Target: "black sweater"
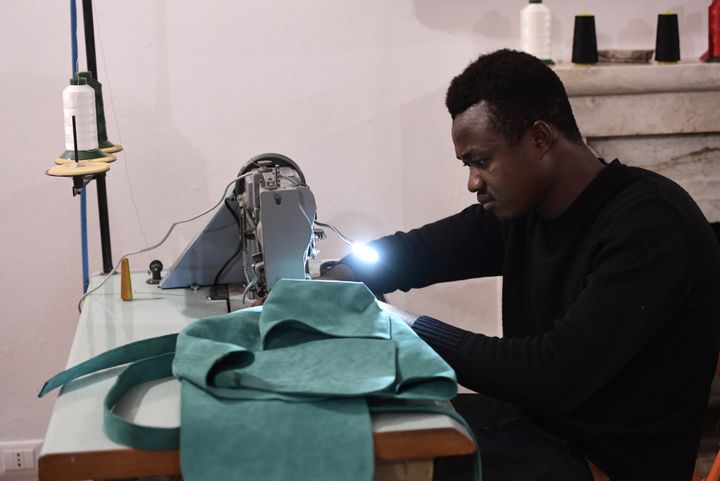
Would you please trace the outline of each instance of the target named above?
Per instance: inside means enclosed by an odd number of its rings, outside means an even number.
[[[349,257],[343,260],[373,291],[383,293],[427,286],[439,282],[498,275],[503,275],[503,338],[474,334],[428,317],[421,317],[413,327],[456,371],[461,385],[522,407],[548,431],[569,441],[583,455],[603,469],[613,481],[669,480],[684,481],[691,477],[703,417],[718,350],[720,303],[720,247],[704,216],[686,192],[663,176],[615,162],[608,165],[560,217],[547,221],[535,215],[504,223],[475,204],[458,214],[412,231],[382,238],[371,244],[381,253],[380,265],[368,266]]]

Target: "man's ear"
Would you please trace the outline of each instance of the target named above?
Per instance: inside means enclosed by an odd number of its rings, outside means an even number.
[[[531,139],[534,146],[544,152],[548,150],[555,140],[555,131],[550,125],[543,121],[536,121],[530,128]]]

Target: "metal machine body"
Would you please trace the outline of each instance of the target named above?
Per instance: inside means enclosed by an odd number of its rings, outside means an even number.
[[[316,215],[316,203],[300,169],[292,160],[279,154],[263,154],[250,160],[241,171],[233,193],[196,238],[183,253],[160,284],[161,288],[187,287],[192,285],[241,284],[244,289],[243,298],[251,300],[264,296],[282,278],[302,279],[308,277],[307,261],[316,255],[316,241],[324,236],[323,232],[313,228]]]
[[[265,294],[282,278],[302,279],[306,277],[307,269],[307,259],[315,257],[316,250],[315,243],[317,238],[313,226],[316,215],[316,206],[314,196],[294,167],[277,165],[269,161],[258,161],[259,166],[245,181],[245,189],[237,197],[239,207],[243,247],[241,252],[251,299]]]

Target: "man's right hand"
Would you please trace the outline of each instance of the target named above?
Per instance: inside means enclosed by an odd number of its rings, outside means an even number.
[[[355,281],[355,276],[351,268],[344,264],[340,263],[330,269],[324,274],[319,277],[318,280],[327,280],[350,281]]]

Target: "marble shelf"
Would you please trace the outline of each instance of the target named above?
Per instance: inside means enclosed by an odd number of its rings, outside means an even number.
[[[610,160],[618,157],[623,163],[640,166],[660,173],[674,180],[690,193],[710,221],[720,221],[720,63],[681,62],[676,64],[611,64],[587,66],[560,64],[553,67],[565,85],[579,127],[589,147],[599,156]]]

